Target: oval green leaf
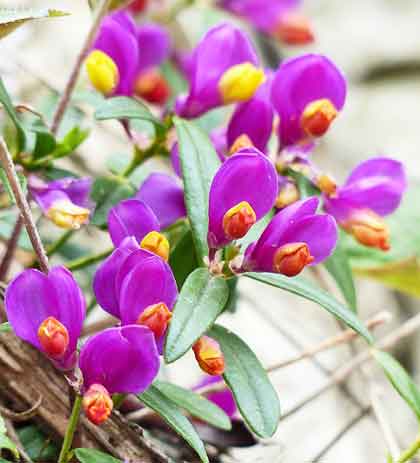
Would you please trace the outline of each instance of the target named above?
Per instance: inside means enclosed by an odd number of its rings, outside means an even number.
[[[97,450],[85,448],[77,448],[74,452],[77,458],[80,463],[122,463],[121,460],[115,458],[109,455],[104,453]]]
[[[218,157],[206,133],[191,122],[175,117],[174,122],[176,129],[179,147],[180,161],[183,176],[186,207],[192,230],[194,243],[199,264],[203,266],[203,258],[208,255],[207,233],[208,231],[208,207],[210,186],[213,178],[220,164]]]
[[[221,326],[215,325],[208,334],[219,342],[225,359],[225,372],[223,376],[226,382],[232,391],[241,414],[251,429],[259,436],[263,438],[271,437],[276,430],[280,419],[280,406],[278,396],[268,377],[266,371],[248,345],[233,333]]]
[[[420,390],[400,363],[388,353],[381,351],[374,350],[373,354],[375,358],[381,366],[393,386],[400,395],[407,403],[416,415],[420,422]]]
[[[174,309],[165,344],[164,354],[166,363],[172,363],[188,351],[198,338],[210,328],[218,316],[223,310],[227,302],[229,295],[229,289],[225,279],[211,275],[206,268],[198,268],[192,274],[191,272],[183,286]]]
[[[328,293],[300,276],[291,278],[283,275],[271,273],[260,273],[250,272],[244,274],[245,276],[269,285],[280,288],[297,295],[301,296],[318,304],[324,308],[338,319],[354,330],[360,335],[369,343],[373,344],[373,337],[365,326],[358,318],[353,311],[338,301]]]
[[[171,428],[176,432],[193,448],[200,458],[203,463],[209,463],[208,457],[203,443],[192,425],[186,417],[181,413],[176,404],[165,395],[156,387],[153,385],[143,393],[138,395],[138,397],[144,404],[146,406],[150,408],[160,415]]]
[[[169,264],[172,270],[177,283],[178,288],[181,289],[189,274],[195,270],[198,266],[197,260],[194,249],[191,229],[188,227],[177,243],[172,247],[169,259]]]
[[[195,417],[210,424],[215,427],[225,430],[230,430],[232,426],[229,418],[223,410],[219,407],[202,396],[182,387],[167,382],[155,381],[154,386],[167,397],[178,406],[182,408]]]

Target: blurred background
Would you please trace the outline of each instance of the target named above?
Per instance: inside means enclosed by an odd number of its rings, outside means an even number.
[[[417,262],[420,246],[420,216],[415,198],[417,180],[420,175],[420,2],[416,0],[355,0],[348,2],[333,0],[307,0],[304,4],[304,12],[312,21],[316,37],[315,43],[303,48],[282,46],[267,38],[251,35],[268,64],[304,52],[315,52],[327,55],[344,71],[350,85],[346,107],[316,151],[317,162],[340,181],[359,161],[381,154],[403,161],[412,180],[410,199],[403,207],[411,212],[410,221],[402,223],[406,216],[397,216],[393,223],[393,244],[396,250],[382,266],[370,255],[352,263],[358,269],[357,286],[360,318],[367,319],[382,310],[392,314],[393,319],[375,332],[380,337],[416,313],[419,307],[420,280]],[[417,432],[416,418],[391,387],[377,367],[368,362],[361,373],[357,370],[342,387],[333,387],[282,421],[274,438],[253,447],[232,450],[223,458],[227,462],[282,462],[289,463],[350,461],[359,463],[384,462],[386,457],[386,440],[403,449],[413,441]],[[47,21],[37,21],[23,27],[0,42],[0,73],[14,99],[41,108],[52,104],[54,93],[62,91],[91,21],[91,13],[86,0],[49,1],[43,0],[0,1],[0,6],[48,6],[69,11],[70,16]],[[268,366],[286,359],[336,333],[339,329],[335,321],[316,305],[286,293],[248,281],[240,283],[236,313],[224,315],[222,322],[239,334],[255,351],[264,365]],[[283,410],[287,412],[328,381],[332,373],[366,346],[356,343],[352,347],[344,346],[277,371],[270,376],[278,391]],[[74,161],[81,173],[106,172],[108,159],[117,155],[128,156],[130,151],[121,129],[116,123],[94,124],[87,110],[83,124],[91,127],[93,133],[80,148]],[[219,10],[212,9],[210,1],[196,1],[195,5],[182,11],[170,27],[174,43],[192,47],[201,35],[217,21],[228,18],[251,31],[249,26]],[[420,354],[420,335],[414,335],[403,341],[393,353],[419,381]],[[164,373],[172,380],[186,386],[194,384],[201,374],[191,356],[187,355]],[[83,232],[86,242],[105,248],[110,244],[105,234],[88,230]],[[221,112],[210,116],[202,123],[209,129],[228,116]],[[326,284],[336,296],[340,295],[327,275],[322,274]],[[1,216],[0,233],[5,234],[10,218]],[[42,225],[43,236],[58,236],[58,232]],[[87,286],[91,275],[85,273],[77,276]],[[93,318],[101,317],[100,309],[96,309]],[[85,75],[81,80],[80,87],[86,84]],[[397,276],[394,271],[395,264],[399,264]],[[158,7],[166,2],[157,0]]]

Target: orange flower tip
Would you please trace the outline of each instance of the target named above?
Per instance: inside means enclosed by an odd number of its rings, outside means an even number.
[[[306,16],[296,12],[293,12],[282,16],[275,29],[272,34],[279,40],[289,45],[306,45],[312,43],[314,40],[314,35],[310,21]]]
[[[89,209],[78,206],[68,200],[61,200],[53,203],[46,213],[47,217],[56,225],[61,228],[77,230],[83,225],[87,223],[89,219],[90,211]]]
[[[223,229],[226,236],[230,239],[238,239],[244,237],[249,230],[256,222],[256,215],[254,210],[248,202],[242,201],[230,209],[224,214],[223,221]]]
[[[324,193],[329,196],[331,196],[335,194],[337,189],[337,185],[335,181],[329,175],[325,174],[321,174],[318,178],[317,181],[317,185],[320,190]]]
[[[146,308],[141,314],[138,319],[137,324],[147,326],[154,334],[158,338],[164,335],[167,329],[169,323],[171,319],[172,315],[165,303],[161,302],[160,303],[154,304]]]
[[[338,112],[333,103],[328,99],[319,99],[308,104],[305,108],[301,117],[301,127],[306,134],[311,137],[321,137],[327,132],[332,122],[337,116]]]
[[[82,403],[85,414],[89,420],[96,425],[100,425],[108,419],[113,409],[113,402],[111,397],[106,388],[99,384],[92,384],[84,395]]]
[[[54,317],[49,317],[41,323],[38,329],[38,338],[44,352],[52,359],[58,359],[62,358],[67,350],[69,343],[69,335],[66,327]]]
[[[169,257],[170,246],[168,241],[166,237],[162,234],[156,231],[151,231],[143,238],[140,244],[140,247],[149,251],[161,257],[163,260],[168,261]]]
[[[274,272],[282,274],[291,277],[298,275],[303,270],[305,266],[311,263],[315,259],[311,255],[308,247],[306,243],[292,243],[279,247],[273,256],[273,268]]]
[[[249,136],[245,134],[243,134],[236,138],[236,139],[232,145],[229,150],[229,155],[232,155],[242,149],[250,148],[254,147],[253,143]]]
[[[390,234],[388,226],[381,217],[372,211],[365,211],[354,215],[343,227],[353,235],[358,242],[366,246],[381,249],[379,250],[387,251],[391,248],[390,243]]]
[[[275,206],[278,209],[282,209],[290,205],[299,200],[300,196],[299,190],[294,183],[287,182],[281,189],[276,199]]]
[[[161,105],[166,103],[171,93],[169,85],[165,79],[158,71],[153,69],[153,70],[146,71],[140,74],[135,83],[134,91],[137,96],[151,103]]]
[[[223,375],[225,368],[225,364],[224,357],[219,344],[217,341],[207,336],[202,336],[193,346],[193,351],[200,368],[206,373],[213,376]]]

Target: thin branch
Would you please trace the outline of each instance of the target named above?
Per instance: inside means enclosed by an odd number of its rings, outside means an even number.
[[[275,364],[265,369],[269,373],[314,356],[321,352],[331,349],[352,341],[360,335],[352,329],[348,329],[325,340],[320,343],[305,350],[299,354],[284,361]],[[375,317],[365,322],[367,329],[372,330],[388,322],[391,320],[391,316],[390,312],[384,311],[379,313]]]
[[[21,422],[26,421],[32,418],[37,414],[38,410],[42,403],[42,396],[39,396],[38,400],[36,401],[34,405],[29,408],[29,409],[22,412],[15,412],[7,408],[0,405],[0,412],[2,416],[11,420],[15,422]]]
[[[21,215],[19,215],[16,220],[12,233],[6,245],[6,249],[0,265],[0,281],[6,281],[8,272],[11,264],[13,260],[14,254],[17,247],[18,242],[24,223]]]
[[[38,258],[40,268],[44,273],[48,273],[49,268],[48,263],[48,259],[33,218],[29,204],[22,189],[10,154],[3,138],[0,138],[0,161],[5,171],[13,192],[17,205],[19,208],[24,224],[26,228],[34,250]]]
[[[53,134],[57,134],[61,122],[72,95],[74,89],[76,85],[80,72],[83,63],[88,54],[94,40],[103,18],[106,14],[111,0],[102,0],[98,7],[92,24],[81,50],[77,58],[64,91],[58,103],[56,111],[54,115],[51,130]]]
[[[25,449],[21,442],[18,434],[16,431],[12,421],[11,420],[6,418],[5,420],[6,430],[7,428],[7,433],[10,438],[14,443],[15,444],[21,458],[24,462],[29,463],[33,463],[33,462],[29,455],[27,454]]]

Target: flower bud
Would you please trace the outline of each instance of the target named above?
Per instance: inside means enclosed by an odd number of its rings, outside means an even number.
[[[337,185],[333,178],[326,174],[321,174],[317,179],[317,185],[320,190],[327,195],[330,196],[336,193],[337,187]]]
[[[305,45],[314,42],[314,36],[311,25],[308,19],[300,13],[292,12],[281,16],[280,20],[275,28],[273,34],[276,38],[285,43],[291,45]]]
[[[382,218],[377,214],[369,210],[356,212],[343,226],[343,228],[350,232],[358,242],[366,246],[378,248],[384,251],[388,251],[390,248],[389,237],[389,231],[388,227]]]
[[[223,374],[225,367],[224,357],[219,344],[217,341],[207,336],[203,336],[194,344],[193,349],[196,359],[201,369],[205,372],[210,375],[219,375]]]
[[[256,67],[249,62],[234,65],[224,72],[219,81],[218,86],[222,99],[225,104],[249,100],[254,94],[260,85],[264,82],[265,76],[263,70]]]
[[[311,255],[308,247],[306,243],[301,242],[299,243],[294,243],[283,245],[275,252],[273,260],[273,270],[278,273],[291,277],[298,275],[303,270],[305,266],[311,263],[315,259]]]
[[[256,221],[256,215],[251,205],[247,201],[242,201],[230,209],[224,214],[223,221],[223,229],[226,236],[227,237],[232,240],[244,237],[249,230]]]
[[[69,335],[66,327],[54,317],[50,316],[42,322],[38,329],[38,339],[45,353],[52,359],[59,359],[64,356],[69,344]]]
[[[290,181],[286,181],[285,185],[280,186],[280,190],[278,195],[276,199],[275,206],[278,209],[282,209],[299,200],[300,194],[296,184]]]
[[[336,117],[338,113],[333,103],[328,99],[319,99],[308,104],[302,114],[300,123],[303,130],[306,134],[312,137],[319,137],[324,135],[327,131],[332,122]]]
[[[149,102],[161,105],[165,104],[170,95],[170,89],[166,80],[157,70],[153,69],[152,70],[146,71],[140,74],[135,83],[135,94],[140,97]]]
[[[133,0],[129,5],[129,9],[135,14],[137,14],[143,11],[144,11],[147,6],[148,0]]]
[[[99,384],[92,384],[84,395],[82,404],[86,415],[89,420],[96,425],[100,425],[108,419],[113,409],[113,402],[106,388]]]
[[[80,207],[68,200],[60,200],[53,203],[46,213],[47,217],[57,226],[63,228],[76,230],[88,222],[90,211],[86,208]]]
[[[160,303],[151,305],[144,310],[139,317],[137,323],[138,324],[146,326],[155,334],[156,338],[160,338],[166,331],[171,318],[172,314],[165,303],[161,302]]]
[[[86,67],[89,78],[94,88],[104,95],[110,95],[118,85],[119,81],[119,74],[118,67],[110,56],[99,50],[93,50],[86,59]]]
[[[234,142],[231,146],[229,150],[229,154],[232,155],[242,149],[248,148],[252,148],[254,146],[253,143],[250,138],[247,134],[243,134],[236,138]]]
[[[161,257],[163,260],[168,261],[169,255],[170,246],[168,241],[165,236],[160,233],[156,231],[151,231],[143,238],[140,244],[140,247],[149,251]]]

